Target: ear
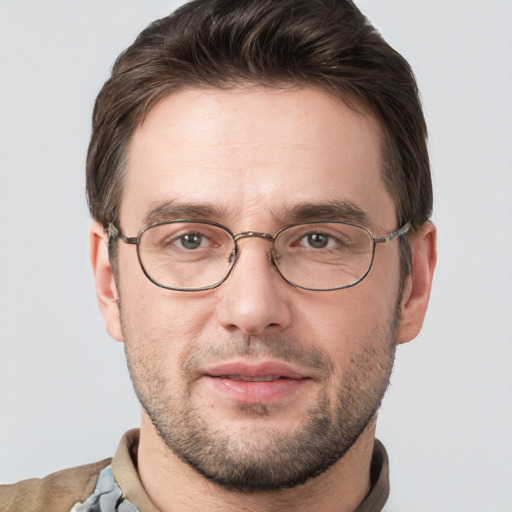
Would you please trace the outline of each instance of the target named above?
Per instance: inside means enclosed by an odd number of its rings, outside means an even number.
[[[107,331],[111,337],[118,341],[123,341],[123,335],[118,302],[118,294],[113,272],[109,262],[108,251],[108,243],[107,236],[103,227],[99,222],[95,222],[90,226],[89,233],[89,253],[95,281],[97,298],[100,310],[104,319]]]
[[[421,330],[429,300],[433,275],[437,259],[436,228],[431,222],[427,222],[415,231],[409,237],[412,261],[412,271],[405,284],[402,297],[400,322],[397,337],[397,343],[405,343],[415,338]]]

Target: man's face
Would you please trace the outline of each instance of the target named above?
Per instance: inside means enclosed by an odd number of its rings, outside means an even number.
[[[285,283],[268,259],[269,241],[257,237],[241,240],[239,260],[226,282],[216,289],[198,292],[172,291],[157,287],[145,277],[139,265],[135,247],[118,242],[118,280],[123,336],[131,374],[138,397],[160,436],[172,452],[212,480],[228,487],[247,490],[261,490],[293,486],[325,470],[342,457],[373,419],[389,380],[393,361],[399,296],[399,243],[378,244],[371,273],[354,288],[324,292],[302,290]],[[273,234],[280,228],[297,220],[292,214],[300,207],[309,220],[321,220],[335,204],[354,204],[365,214],[365,225],[378,235],[397,229],[395,208],[381,178],[381,138],[378,125],[371,117],[356,113],[339,100],[312,89],[278,91],[261,88],[249,88],[226,91],[189,89],[170,95],[155,106],[134,134],[128,157],[126,178],[119,223],[126,236],[135,236],[148,222],[188,217],[221,223],[236,233],[251,230]]]

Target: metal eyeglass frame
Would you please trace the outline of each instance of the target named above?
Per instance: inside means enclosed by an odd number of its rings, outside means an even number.
[[[288,225],[281,228],[273,235],[264,232],[246,231],[235,235],[226,227],[216,222],[186,219],[178,219],[174,220],[152,223],[144,228],[134,237],[126,237],[115,224],[109,223],[106,229],[109,243],[118,239],[127,244],[136,245],[139,264],[145,275],[152,283],[159,287],[171,290],[189,292],[210,290],[219,287],[230,275],[237,261],[239,250],[238,242],[245,238],[261,238],[272,242],[272,247],[269,251],[269,259],[280,275],[288,284],[301,289],[312,291],[333,291],[352,287],[361,282],[368,274],[373,264],[376,244],[390,242],[407,233],[411,228],[410,222],[394,231],[381,236],[376,236],[366,227],[349,222],[325,220],[309,222],[304,222]],[[332,223],[352,226],[361,229],[366,232],[371,240],[371,258],[366,272],[357,280],[351,284],[332,288],[312,288],[298,285],[285,277],[276,262],[273,250],[275,239],[284,231],[297,226],[313,224],[334,224]],[[231,266],[225,276],[215,284],[199,288],[181,288],[164,285],[154,280],[147,272],[142,261],[139,248],[140,239],[145,232],[153,227],[177,223],[196,223],[214,226],[224,230],[231,236],[234,244]]]

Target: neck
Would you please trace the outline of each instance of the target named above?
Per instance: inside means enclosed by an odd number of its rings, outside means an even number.
[[[370,488],[370,468],[375,432],[375,417],[344,457],[322,474],[295,488],[276,491],[247,493],[229,490],[211,482],[177,457],[161,440],[148,417],[143,412],[138,453],[138,471],[143,487],[151,500],[161,512],[189,512],[203,510],[218,512],[234,509],[239,510],[250,510],[254,512],[286,511],[353,512],[364,498]]]

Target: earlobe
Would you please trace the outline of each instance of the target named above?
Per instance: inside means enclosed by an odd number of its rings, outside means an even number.
[[[437,257],[436,234],[436,228],[431,222],[427,222],[413,233],[409,239],[411,249],[412,265],[412,271],[405,284],[402,297],[400,323],[397,335],[397,343],[405,343],[415,338],[421,329],[428,305],[435,266]]]
[[[110,336],[118,341],[123,341],[123,336],[118,301],[118,294],[113,272],[109,261],[106,234],[102,225],[98,222],[94,222],[90,227],[89,232],[89,253],[95,281],[97,298],[100,310],[104,319],[106,328]]]

